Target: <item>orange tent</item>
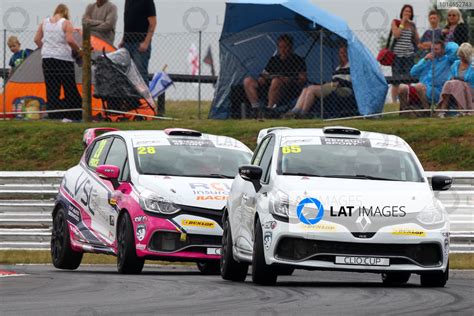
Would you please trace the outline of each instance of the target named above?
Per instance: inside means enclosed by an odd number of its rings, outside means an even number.
[[[27,97],[33,97],[42,99],[46,104],[46,88],[42,68],[41,51],[38,49],[29,56],[15,71],[9,79],[2,94],[0,94],[0,117],[4,117],[3,113],[14,112],[13,104],[19,99]],[[112,52],[116,50],[113,46],[102,40],[92,35],[91,42],[93,49],[93,58],[103,52]],[[103,106],[100,99],[92,98],[92,116],[100,114],[104,117]],[[80,93],[82,93],[82,69],[76,66],[76,82]],[[139,114],[150,115],[154,115],[154,112],[147,106],[144,106],[138,109]],[[76,31],[74,35],[78,43],[82,43],[82,36],[80,32]],[[16,116],[13,114],[7,114],[6,117],[11,118]],[[92,95],[93,93],[94,85],[92,85]]]

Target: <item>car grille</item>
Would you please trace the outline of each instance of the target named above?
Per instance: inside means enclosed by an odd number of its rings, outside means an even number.
[[[335,242],[331,241],[308,240],[304,239],[287,237],[280,240],[276,249],[276,256],[281,259],[295,261],[301,261],[314,259],[334,262],[335,255],[375,256],[386,257],[400,257],[395,259],[391,260],[392,264],[412,263],[411,260],[422,266],[439,266],[442,262],[442,254],[440,245],[436,243],[410,244],[388,244],[366,243]]]
[[[175,252],[186,249],[186,251],[197,252],[201,252],[206,253],[206,246],[216,247],[220,247],[222,237],[218,236],[203,235],[193,234],[187,234],[185,241],[181,240],[181,234],[174,232],[167,232],[159,231],[154,233],[149,243],[149,249],[153,251],[166,252]]]

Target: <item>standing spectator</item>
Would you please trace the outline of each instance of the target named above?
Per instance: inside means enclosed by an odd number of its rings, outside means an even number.
[[[149,81],[148,76],[148,66],[151,53],[151,42],[157,23],[155,5],[153,0],[125,0],[124,27],[124,36],[122,42],[119,46],[127,49],[136,65],[146,84],[148,85]]]
[[[245,78],[243,83],[246,95],[253,109],[264,109],[270,113],[275,113],[281,110],[279,107],[281,100],[285,97],[297,97],[307,80],[306,68],[306,64],[303,58],[293,52],[293,38],[287,34],[284,34],[279,37],[277,44],[278,54],[271,57],[261,75],[256,79],[250,76]],[[266,106],[260,104],[260,94],[264,92],[268,92],[268,101]]]
[[[83,17],[83,23],[88,23],[91,27],[91,34],[95,36],[104,40],[113,45],[115,38],[115,31],[117,20],[117,6],[108,0],[96,0],[96,2],[88,5],[86,9],[85,13]]]
[[[417,45],[419,41],[419,36],[414,21],[413,23],[414,11],[411,5],[406,4],[402,8],[400,14],[400,20],[393,20],[391,26],[392,32],[394,36],[395,40],[393,47],[393,50],[395,57],[392,67],[392,76],[397,77],[408,76],[411,68],[414,64],[414,61]],[[393,84],[392,89],[392,98],[395,103],[396,101],[399,84]]]
[[[436,10],[431,10],[429,13],[429,23],[431,28],[425,31],[420,40],[420,43],[418,44],[418,48],[423,51],[425,55],[431,51],[433,44],[443,38],[442,31],[439,25],[440,23],[440,16]]]
[[[47,18],[40,24],[35,37],[35,42],[41,50],[43,71],[46,85],[47,105],[47,110],[57,110],[69,108],[82,108],[82,98],[78,91],[75,78],[75,73],[73,53],[82,57],[82,51],[73,38],[73,26],[69,19],[69,9],[65,4],[59,4],[54,12],[53,17]],[[70,120],[74,119],[73,112],[50,113],[48,118],[57,119],[66,119]],[[61,90],[61,86],[64,91],[64,100],[60,100]]]
[[[449,102],[452,99],[456,104],[458,110],[474,110],[474,68],[472,65],[472,59],[473,49],[471,44],[467,43],[463,43],[458,50],[458,55],[460,59],[453,64],[451,68],[451,73],[450,80],[445,83],[441,92],[440,109],[448,110]],[[445,117],[446,113],[441,111],[438,116]]]
[[[448,23],[442,31],[444,37],[445,43],[450,42],[455,42],[459,45],[465,42],[469,42],[469,30],[462,17],[460,10],[456,7],[453,7],[448,10],[448,18],[447,16]]]
[[[10,50],[13,54],[9,62],[10,69],[9,72],[9,76],[12,76],[11,75],[17,66],[18,67],[33,51],[30,49],[21,50],[21,44],[17,37],[15,36],[10,36],[7,41],[7,44]]]

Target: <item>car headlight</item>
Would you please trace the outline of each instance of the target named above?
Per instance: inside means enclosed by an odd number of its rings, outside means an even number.
[[[441,207],[434,205],[430,205],[432,206],[426,207],[422,210],[420,212],[417,216],[417,220],[423,224],[427,225],[431,225],[438,224],[445,222],[446,218],[443,210]]]
[[[289,217],[289,195],[281,191],[275,191],[277,192],[273,193],[270,199],[270,205],[269,209],[271,213],[275,215],[280,216],[287,218]]]
[[[167,214],[173,214],[179,212],[180,208],[166,198],[147,191],[141,194],[140,199],[140,204],[143,210],[152,212],[156,213]]]

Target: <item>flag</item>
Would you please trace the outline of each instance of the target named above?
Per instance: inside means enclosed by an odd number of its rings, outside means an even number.
[[[154,76],[152,80],[149,85],[149,87],[150,91],[154,98],[156,98],[165,92],[169,87],[173,85],[173,82],[169,76],[166,72],[159,72],[154,75]]]
[[[204,58],[203,62],[211,67],[211,75],[214,76],[216,75],[214,63],[211,47],[212,46],[209,46],[205,57]]]
[[[191,74],[194,75],[198,75],[199,71],[199,66],[200,64],[199,59],[199,55],[196,46],[193,44],[191,44],[191,46],[189,50],[188,58],[188,62],[190,67]]]

